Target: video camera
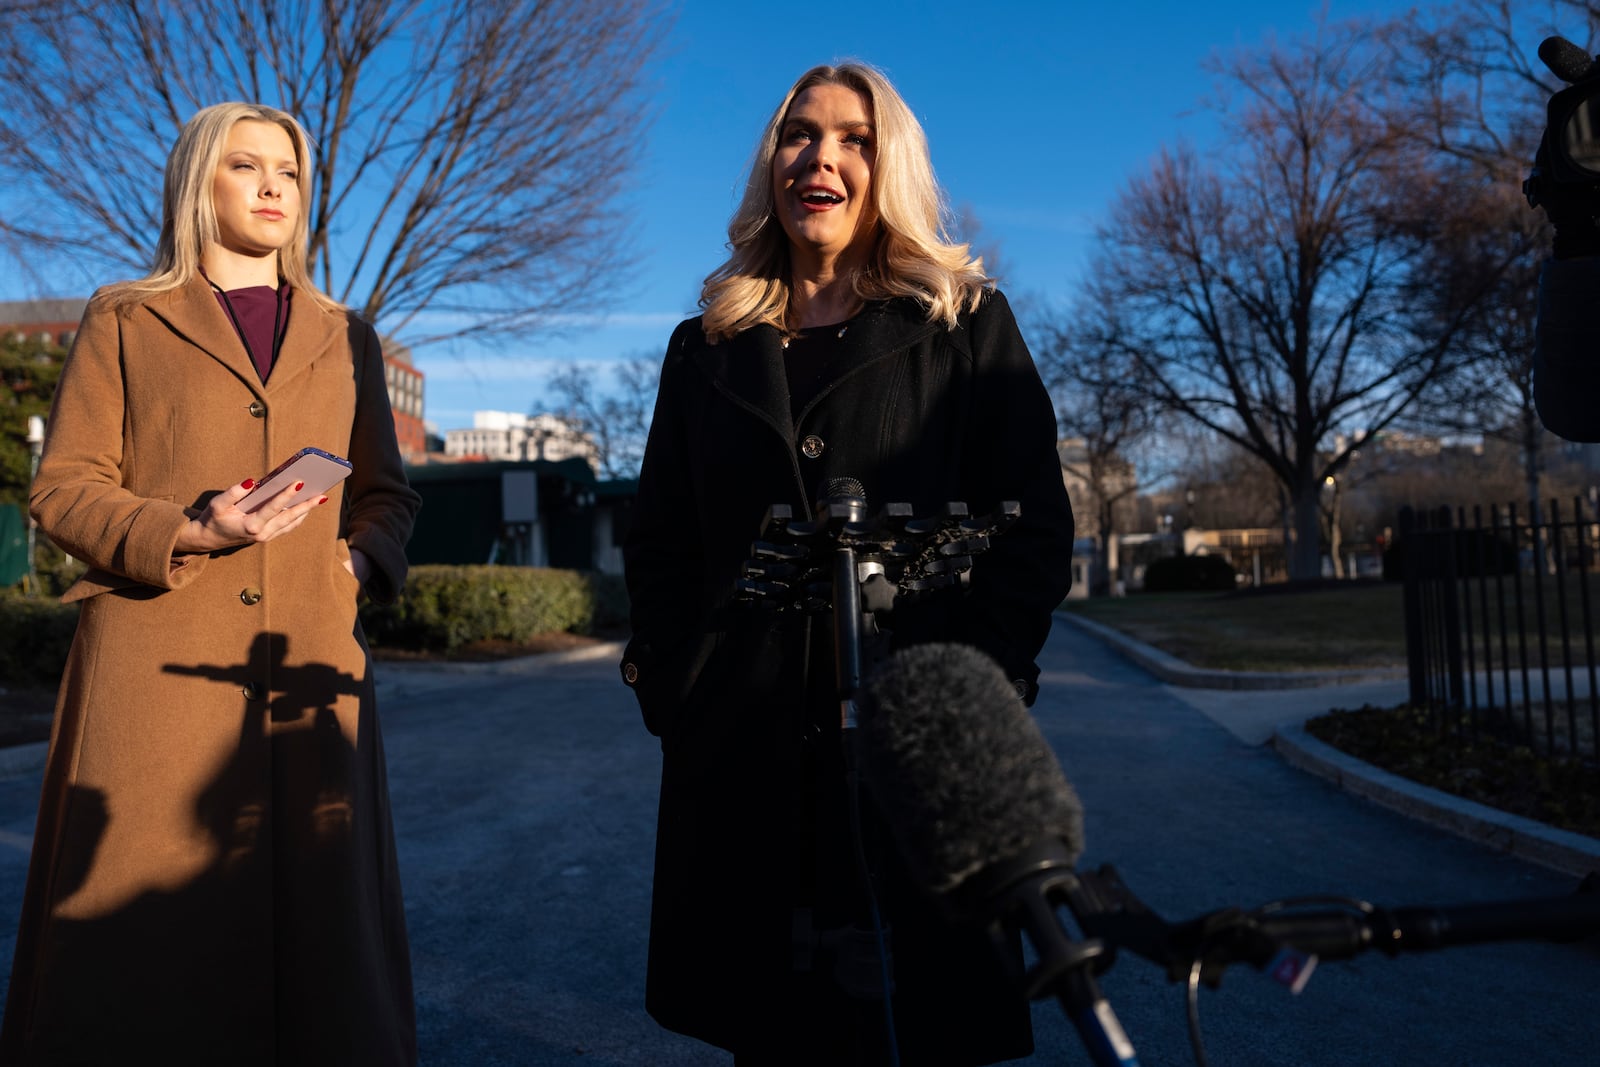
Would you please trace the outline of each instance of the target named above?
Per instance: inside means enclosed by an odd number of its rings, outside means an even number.
[[[1543,207],[1556,230],[1556,258],[1600,252],[1600,232],[1595,223],[1600,214],[1600,61],[1565,38],[1553,36],[1542,41],[1537,53],[1551,71],[1570,85],[1552,96],[1548,105],[1546,129],[1528,178],[1523,182],[1523,191],[1531,207]]]

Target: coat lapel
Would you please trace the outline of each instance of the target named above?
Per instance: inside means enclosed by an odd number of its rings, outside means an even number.
[[[291,294],[288,322],[279,356],[264,386],[238,333],[220,305],[210,284],[199,274],[186,285],[153,298],[146,306],[175,332],[230,370],[259,397],[265,398],[268,393],[292,381],[296,375],[309,367],[335,343],[348,328],[347,316],[325,313],[302,293]]]
[[[907,350],[935,331],[943,329],[941,324],[928,321],[918,305],[911,300],[895,299],[870,303],[850,323],[838,343],[843,351],[841,364],[845,369],[816,395],[807,407],[808,412],[837,389],[848,386],[849,381],[866,368],[899,352]]]
[[[763,324],[717,344],[697,346],[694,357],[718,389],[776,430],[787,441],[793,442],[795,431],[782,346],[778,330]],[[844,364],[848,369],[813,401],[813,405],[865,367],[908,348],[942,326],[927,321],[917,304],[903,299],[871,302],[850,324],[840,342],[845,351]]]
[[[295,291],[291,295],[288,321],[282,345],[266,385],[268,393],[287,386],[327,352],[331,346],[348,332],[350,319],[346,315],[325,313],[303,292]]]
[[[693,355],[714,385],[734,402],[768,424],[787,441],[793,440],[794,430],[780,336],[773,327],[762,325],[747,330],[736,336],[713,345],[698,346]]]
[[[246,349],[207,281],[198,274],[185,285],[153,297],[145,306],[176,333],[231,371],[257,394],[262,394],[262,384]]]

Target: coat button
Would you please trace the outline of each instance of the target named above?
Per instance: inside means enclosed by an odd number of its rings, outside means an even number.
[[[256,700],[260,698],[263,692],[263,687],[258,683],[254,682],[250,682],[243,687],[242,692],[247,700]]]
[[[259,400],[253,400],[248,408],[249,413],[256,418],[263,418],[267,412],[266,406]]]
[[[816,459],[822,455],[826,447],[824,441],[818,436],[813,434],[805,437],[801,444],[801,451],[807,458]]]
[[[622,672],[625,683],[631,686],[636,685],[639,675],[638,666],[630,661],[623,666]]]
[[[263,594],[260,589],[253,587],[247,587],[240,592],[239,597],[244,604],[253,606],[262,599]]]

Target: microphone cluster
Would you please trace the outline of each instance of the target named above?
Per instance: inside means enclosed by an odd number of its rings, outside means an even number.
[[[993,539],[1020,518],[1020,504],[1008,500],[988,515],[973,518],[964,502],[949,502],[933,516],[917,517],[910,503],[889,503],[871,517],[865,517],[865,501],[858,495],[828,497],[820,501],[811,519],[797,519],[791,506],[775,503],[767,511],[735,587],[738,600],[778,610],[818,614],[831,610],[831,568],[836,551],[850,548],[862,572],[869,575],[862,588],[865,605],[871,611],[888,610],[897,596],[915,595],[957,584]]]

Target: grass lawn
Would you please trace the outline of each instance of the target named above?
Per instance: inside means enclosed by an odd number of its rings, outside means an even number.
[[[1264,589],[1221,593],[1135,594],[1127,597],[1069,601],[1062,609],[1122,631],[1198,667],[1237,670],[1281,671],[1347,668],[1402,667],[1406,664],[1402,588],[1399,583],[1351,583],[1346,586],[1319,586],[1303,590],[1269,586]]]

